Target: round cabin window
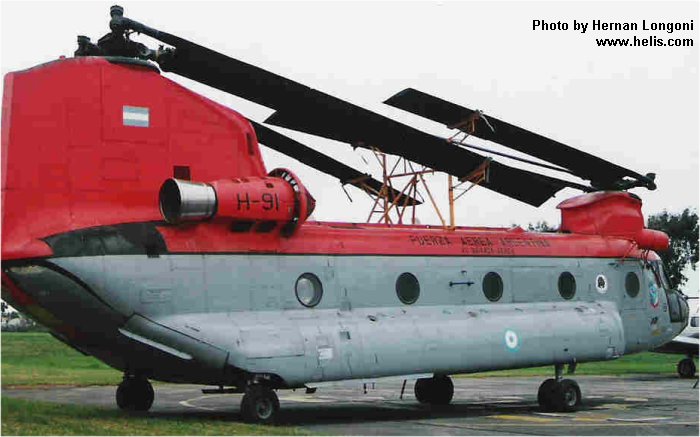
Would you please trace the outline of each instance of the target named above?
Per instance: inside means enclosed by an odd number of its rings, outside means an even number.
[[[498,301],[502,297],[503,291],[503,282],[499,274],[494,272],[490,272],[485,275],[482,284],[483,291],[488,300],[494,302]]]
[[[411,273],[406,272],[399,275],[396,281],[396,293],[401,302],[405,304],[413,304],[418,300],[420,293],[420,286],[417,278]]]
[[[625,289],[627,293],[631,297],[636,297],[640,290],[640,281],[638,275],[634,272],[628,272],[625,278]]]
[[[323,293],[322,285],[318,277],[312,273],[304,273],[296,280],[295,290],[296,296],[299,302],[306,307],[314,307],[319,303],[322,297]]]
[[[575,277],[569,272],[564,272],[560,274],[558,281],[558,290],[561,296],[565,299],[571,299],[574,297],[576,290],[576,284]]]

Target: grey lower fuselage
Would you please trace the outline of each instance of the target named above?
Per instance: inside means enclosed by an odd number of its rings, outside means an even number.
[[[655,306],[650,301],[650,275],[639,260],[588,258],[286,255],[262,254],[173,254],[150,257],[143,255],[84,256],[51,259],[51,263],[81,279],[92,293],[37,292],[33,297],[46,309],[101,339],[76,346],[119,369],[139,371],[155,379],[223,385],[236,383],[241,374],[269,375],[285,387],[298,387],[310,382],[424,373],[452,374],[553,364],[605,360],[659,346],[675,336],[683,326],[671,322],[665,293],[660,292]],[[305,308],[295,297],[296,278],[307,272],[315,274],[323,285],[323,296],[315,308]],[[401,303],[395,289],[398,275],[410,271],[420,282],[420,296],[414,304]],[[482,281],[487,272],[497,272],[503,280],[503,296],[496,302],[489,301],[482,290]],[[576,292],[572,299],[563,299],[558,290],[558,277],[568,271],[575,277]],[[638,275],[642,287],[634,298],[625,291],[625,277],[630,271]]]

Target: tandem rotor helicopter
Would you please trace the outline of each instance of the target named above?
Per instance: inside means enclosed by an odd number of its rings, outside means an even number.
[[[553,377],[544,381],[536,394],[542,409],[573,412],[583,399],[577,382],[563,377],[563,367],[653,349],[674,338],[688,323],[688,306],[682,294],[670,288],[656,251],[668,248],[668,236],[644,227],[640,198],[626,190],[636,187],[656,188],[653,174],[643,175],[481,113],[413,89],[402,90],[384,103],[454,128],[459,133],[448,141],[126,17],[121,6],[111,7],[110,31],[96,43],[80,35],[75,56],[5,75],[2,122],[2,298],[47,327],[57,339],[125,373],[115,395],[120,409],[147,411],[155,400],[151,380],[218,386],[217,392],[243,393],[240,414],[249,422],[273,423],[280,408],[276,390],[310,387],[318,382],[424,374],[413,387],[418,402],[433,405],[450,404],[453,394],[452,374],[552,365]],[[422,170],[413,172],[414,182],[399,190],[387,176],[378,181],[268,127],[279,126],[394,156],[537,207],[568,186],[584,193],[560,203],[561,228],[553,233],[526,232],[520,228],[461,227],[387,223],[388,212],[406,211],[421,203],[416,188]],[[317,201],[291,169],[266,170],[260,154],[259,142],[368,192],[382,208],[378,224],[309,221]],[[177,74],[275,110],[262,125],[162,77],[160,70]],[[576,183],[505,165],[470,148],[459,136],[489,140],[549,163],[541,165],[582,179]],[[156,50],[130,39],[137,32],[163,42]]]

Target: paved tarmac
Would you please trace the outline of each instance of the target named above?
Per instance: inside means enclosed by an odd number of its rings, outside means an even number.
[[[455,395],[452,405],[435,409],[418,404],[413,395],[413,383],[409,380],[402,400],[400,396],[402,381],[398,380],[377,383],[373,389],[370,384],[365,395],[361,384],[346,383],[321,388],[314,394],[307,394],[302,390],[278,392],[281,404],[280,424],[294,426],[314,434],[341,435],[699,435],[698,388],[693,389],[694,380],[684,380],[669,376],[645,375],[644,376],[602,377],[583,376],[575,377],[582,389],[584,402],[580,410],[574,413],[541,413],[536,400],[536,393],[543,377],[515,378],[455,378]],[[240,394],[202,394],[200,386],[157,384],[155,388],[156,399],[149,414],[155,416],[192,416],[220,420],[239,420]],[[7,389],[2,391],[3,395],[31,399],[117,408],[114,401],[114,387],[85,387],[81,388]]]

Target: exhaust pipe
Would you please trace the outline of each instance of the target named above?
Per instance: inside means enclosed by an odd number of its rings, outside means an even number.
[[[161,185],[159,196],[159,205],[161,214],[165,221],[171,224],[179,224],[185,222],[198,222],[215,218],[219,221],[230,221],[254,224],[259,223],[268,232],[276,227],[284,237],[290,237],[314,210],[315,200],[292,172],[285,169],[274,169],[268,176],[262,177],[254,176],[229,179],[222,179],[206,183],[170,178]]]
[[[191,221],[200,221],[210,219],[215,215],[217,207],[217,200],[216,193],[213,187],[205,183],[195,182],[170,178],[162,184],[159,194],[159,203],[161,214],[168,223],[175,224]]]

